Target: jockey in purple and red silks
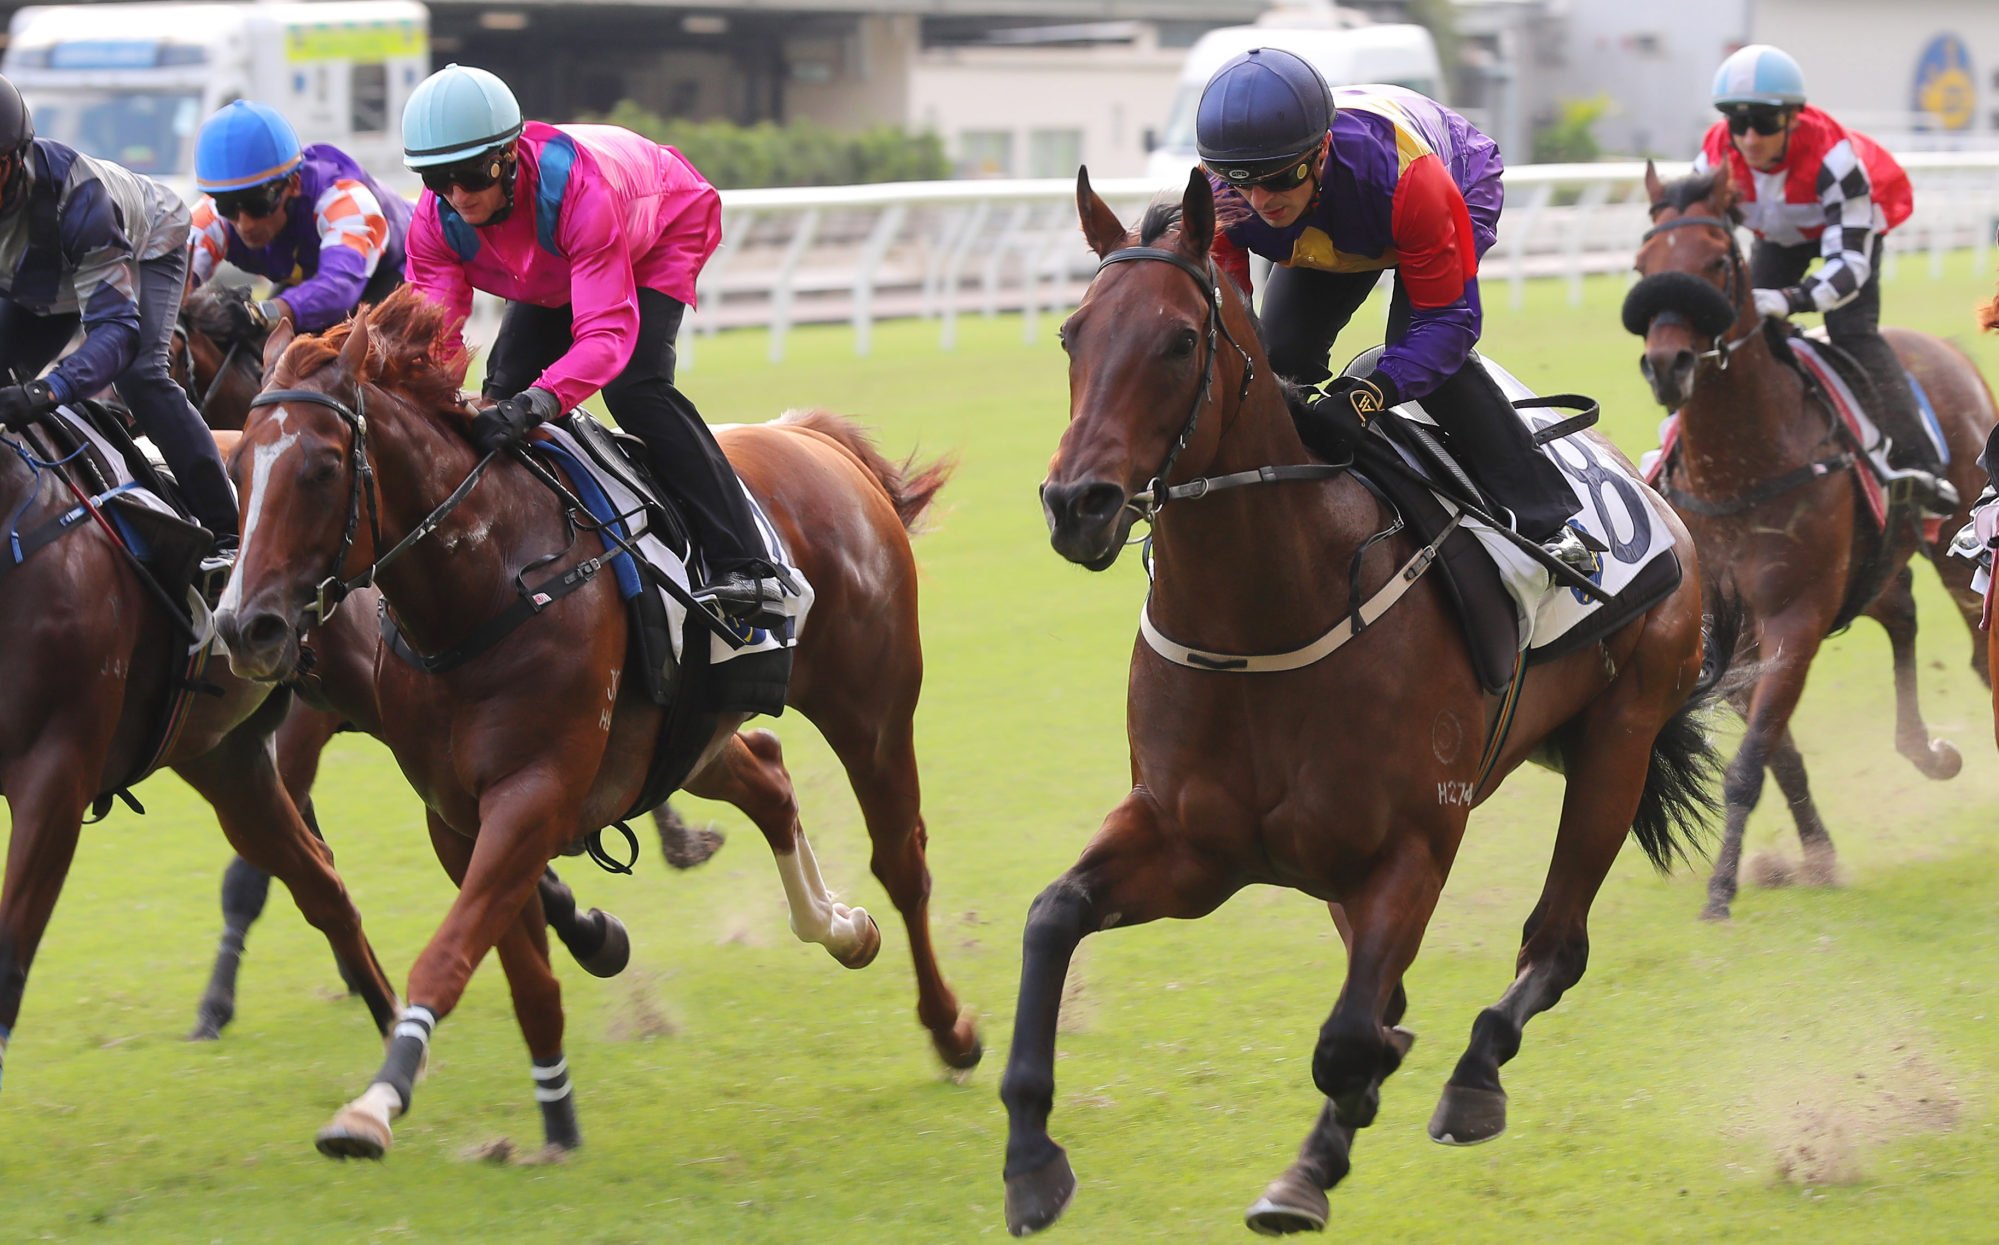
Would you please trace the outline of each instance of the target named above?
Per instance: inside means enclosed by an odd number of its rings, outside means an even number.
[[[497,76],[452,64],[417,86],[404,113],[405,160],[425,181],[409,235],[407,279],[457,316],[467,314],[475,288],[509,300],[488,358],[484,394],[497,402],[473,420],[472,439],[486,453],[517,443],[534,425],[558,416],[601,390],[610,415],[649,446],[656,475],[681,503],[710,574],[704,594],[746,622],[765,617],[783,592],[761,550],[751,509],[732,469],[691,402],[674,386],[675,339],[699,272],[721,238],[719,194],[677,151],[615,126],[525,124],[513,95]]]
[[[1381,409],[1418,398],[1448,434],[1460,462],[1514,519],[1515,529],[1586,573],[1596,567],[1594,555],[1568,521],[1578,505],[1560,469],[1536,450],[1512,404],[1479,366],[1465,366],[1482,330],[1477,263],[1495,239],[1502,200],[1500,156],[1494,143],[1462,117],[1419,93],[1377,84],[1331,91],[1308,61],[1279,49],[1260,47],[1223,65],[1204,90],[1196,120],[1198,148],[1216,194],[1219,227],[1212,255],[1246,292],[1250,291],[1249,252],[1276,263],[1260,314],[1272,366],[1287,381],[1327,387],[1300,430],[1322,454]],[[1387,269],[1396,271],[1385,347],[1368,376],[1328,379],[1330,347]]]

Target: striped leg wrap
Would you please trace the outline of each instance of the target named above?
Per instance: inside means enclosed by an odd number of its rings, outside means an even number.
[[[423,1062],[437,1019],[429,1009],[419,1005],[405,1006],[392,1032],[392,1038],[386,1059],[375,1081],[393,1088],[400,1097],[403,1111],[407,1111],[412,1098],[414,1079]]]
[[[532,1071],[535,1084],[535,1096],[542,1114],[547,1145],[564,1149],[574,1149],[580,1145],[580,1131],[576,1117],[573,1094],[566,1059],[563,1054],[559,1053],[550,1058],[534,1060]]]

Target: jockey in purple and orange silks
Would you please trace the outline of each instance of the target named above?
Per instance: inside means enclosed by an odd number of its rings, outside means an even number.
[[[1514,529],[1586,574],[1597,565],[1593,552],[1569,520],[1578,503],[1560,468],[1536,451],[1520,418],[1495,382],[1469,360],[1482,328],[1477,276],[1479,259],[1493,243],[1502,200],[1501,161],[1494,142],[1457,114],[1412,90],[1375,84],[1331,91],[1312,64],[1285,50],[1259,47],[1226,63],[1205,86],[1196,117],[1197,144],[1217,200],[1214,261],[1249,293],[1249,253],[1275,262],[1260,317],[1273,369],[1285,379],[1326,389],[1299,423],[1308,445],[1332,455],[1378,410],[1418,398],[1448,434],[1460,463],[1513,519]],[[1396,271],[1385,347],[1367,376],[1328,378],[1330,347],[1387,269]]]
[[[475,288],[508,300],[487,364],[484,394],[497,402],[474,417],[470,435],[484,453],[515,445],[534,425],[558,416],[600,391],[618,424],[647,443],[656,475],[681,503],[709,572],[702,594],[745,621],[764,620],[783,592],[765,558],[749,504],[730,465],[692,403],[674,386],[675,340],[699,272],[720,239],[718,192],[676,151],[616,126],[525,124],[511,90],[486,70],[450,65],[419,84],[403,114],[405,160],[425,182],[408,237],[407,280],[457,316],[468,313]]]

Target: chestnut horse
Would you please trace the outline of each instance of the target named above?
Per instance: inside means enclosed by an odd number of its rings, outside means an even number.
[[[1794,819],[1805,857],[1805,878],[1831,882],[1835,848],[1810,793],[1806,769],[1788,725],[1822,640],[1861,612],[1881,623],[1891,642],[1897,710],[1896,748],[1930,779],[1949,779],[1961,770],[1961,755],[1949,742],[1931,739],[1918,705],[1914,645],[1917,623],[1909,559],[1918,550],[1933,563],[1973,632],[1972,667],[1989,682],[1991,670],[1975,632],[1981,604],[1969,587],[1972,565],[1946,556],[1946,542],[1927,540],[1908,511],[1895,507],[1883,534],[1860,501],[1853,457],[1833,432],[1838,419],[1774,351],[1753,305],[1747,264],[1735,240],[1734,193],[1726,168],[1664,184],[1649,164],[1646,179],[1654,222],[1634,260],[1642,279],[1626,304],[1626,325],[1644,334],[1643,370],[1662,406],[1679,408],[1679,451],[1667,482],[1712,578],[1741,602],[1745,616],[1743,657],[1757,656],[1761,675],[1737,700],[1748,727],[1723,784],[1728,815],[1702,916],[1725,920],[1736,895],[1744,827],[1763,790],[1765,770],[1774,773]],[[1943,530],[1956,532],[1984,480],[1975,460],[1996,418],[1991,394],[1976,369],[1956,347],[1929,335],[1889,328],[1888,341],[1928,395],[1949,446],[1949,477],[1967,503]]]
[[[536,585],[602,553],[579,536],[559,497],[509,460],[481,460],[465,437],[464,354],[443,312],[407,288],[324,336],[288,344],[233,460],[243,491],[244,547],[218,619],[239,673],[277,681],[293,673],[299,636],[323,581],[373,577],[416,650],[442,652],[517,601],[517,577]],[[404,1112],[434,1025],[453,1009],[479,960],[521,913],[551,857],[624,813],[636,797],[661,730],[662,712],[627,672],[627,615],[609,576],[595,577],[457,668],[432,676],[397,660],[377,661],[373,679],[387,742],[428,807],[431,838],[461,887],[457,902],[412,969],[406,1012],[376,1080],[319,1134],[318,1147],[330,1156],[380,1157],[391,1143],[390,1119]],[[819,727],[846,768],[873,839],[872,866],[906,921],[918,980],[918,1014],[947,1065],[969,1068],[981,1056],[976,1030],[937,970],[927,923],[929,885],[911,725],[921,679],[914,562],[906,533],[947,477],[943,465],[906,475],[882,459],[848,421],[815,413],[725,432],[721,441],[816,590],[816,605],[797,646],[787,702]],[[737,735],[738,715],[720,715],[686,789],[742,808],[768,838],[784,881],[795,932],[854,968],[873,960],[881,935],[865,911],[834,902],[819,877],[776,737],[764,730]],[[516,1005],[543,1096],[567,1092],[559,996],[551,984],[544,997]]]
[[[394,996],[325,848],[307,829],[278,775],[270,738],[291,702],[290,694],[233,676],[216,661],[200,676],[208,686],[189,700],[179,733],[163,756],[153,756],[173,686],[185,673],[189,624],[173,618],[98,516],[84,519],[7,571],[0,593],[0,685],[8,690],[0,712],[0,784],[11,809],[11,838],[0,896],[0,1057],[19,1015],[27,976],[71,864],[85,811],[98,794],[136,782],[140,766],[171,767],[214,806],[228,842],[244,857],[285,881],[306,920],[322,932],[384,1033],[398,1012]],[[53,465],[36,432],[0,438],[0,505],[24,537],[81,504],[63,466]]]
[[[1668,597],[1602,641],[1533,668],[1519,693],[1512,726],[1483,784],[1478,743],[1493,706],[1476,677],[1455,609],[1434,577],[1414,577],[1405,596],[1332,655],[1280,672],[1243,673],[1176,665],[1142,642],[1132,656],[1126,709],[1133,785],[1071,868],[1036,898],[1027,917],[1015,1034],[1000,1093],[1010,1118],[1005,1170],[1008,1227],[1017,1235],[1045,1228],[1063,1212],[1076,1184],[1065,1151],[1048,1136],[1063,980],[1078,941],[1097,930],[1207,914],[1245,885],[1284,885],[1328,902],[1349,955],[1346,982],[1312,1052],[1312,1077],[1327,1102],[1294,1163],[1248,1211],[1250,1227],[1268,1233],[1324,1228],[1328,1190],[1348,1172],[1354,1131],[1374,1121],[1380,1086],[1409,1048],[1403,985],[1475,803],[1530,756],[1550,759],[1569,776],[1549,876],[1526,926],[1513,985],[1479,1017],[1429,1127],[1432,1138],[1462,1145],[1496,1136],[1506,1125],[1499,1067],[1517,1052],[1524,1025],[1583,977],[1590,904],[1628,835],[1662,868],[1686,848],[1703,812],[1702,776],[1716,768],[1696,714],[1712,698],[1703,676],[1702,594],[1691,540],[1673,524],[1674,548],[1687,572]],[[1097,571],[1115,562],[1136,517],[1155,515],[1150,619],[1159,632],[1210,653],[1287,654],[1347,627],[1347,571],[1358,556],[1358,590],[1370,600],[1423,560],[1419,542],[1360,480],[1329,468],[1287,469],[1311,461],[1262,349],[1248,302],[1210,263],[1216,211],[1207,179],[1196,169],[1176,210],[1156,204],[1131,234],[1080,176],[1077,202],[1087,242],[1105,263],[1060,335],[1069,357],[1071,416],[1041,493],[1056,552]],[[1235,488],[1215,478],[1274,466],[1278,482]],[[1203,500],[1158,505],[1172,484]]]

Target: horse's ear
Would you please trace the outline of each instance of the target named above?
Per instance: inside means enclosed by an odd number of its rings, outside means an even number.
[[[1644,184],[1650,204],[1658,205],[1664,198],[1664,184],[1657,171],[1654,161],[1648,158],[1645,165]]]
[[[368,309],[364,306],[357,310],[351,322],[348,335],[340,353],[339,361],[343,371],[358,383],[373,379],[367,370],[370,360],[370,345],[367,319]]]
[[[1731,165],[1726,161],[1717,166],[1710,195],[1709,200],[1717,215],[1727,216],[1733,209],[1737,199],[1737,193],[1733,182]]]
[[[1206,257],[1212,246],[1216,230],[1216,208],[1212,186],[1202,168],[1197,165],[1190,171],[1188,184],[1182,200],[1181,235],[1182,245],[1198,260]]]
[[[290,319],[283,317],[275,329],[270,332],[263,347],[262,358],[263,377],[267,381],[273,374],[278,361],[289,346],[295,339],[296,331]]]
[[[1079,166],[1077,185],[1077,201],[1082,229],[1092,250],[1101,258],[1122,245],[1127,232],[1114,213],[1091,188],[1086,166]]]

